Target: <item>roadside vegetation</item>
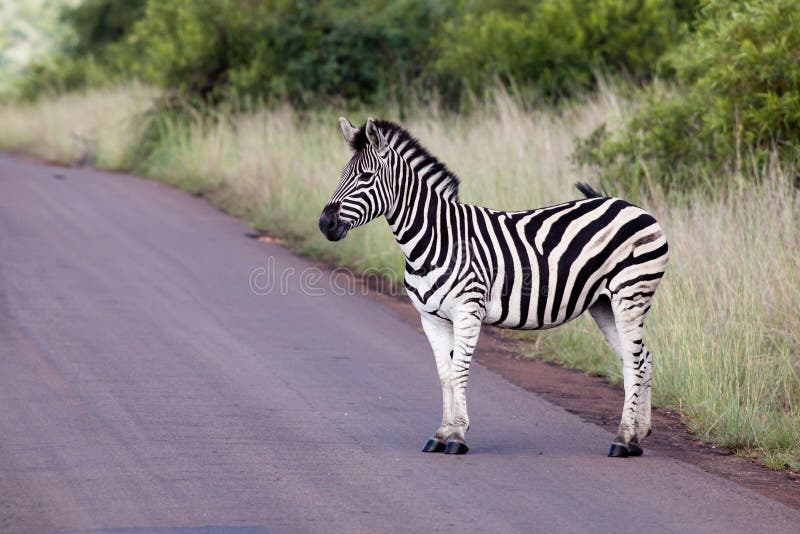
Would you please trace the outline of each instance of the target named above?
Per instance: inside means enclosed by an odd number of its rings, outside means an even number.
[[[397,282],[403,271],[402,257],[385,224],[369,224],[338,244],[327,243],[316,227],[316,219],[350,154],[336,125],[339,114],[360,123],[369,115],[399,120],[461,177],[461,200],[509,210],[536,207],[577,197],[572,185],[577,179],[598,183],[647,207],[658,217],[669,237],[671,262],[649,318],[644,337],[655,358],[654,403],[679,410],[692,432],[777,468],[800,467],[800,156],[800,5],[792,1],[649,1],[634,3],[611,0],[454,3],[445,14],[429,2],[374,2],[361,5],[252,2],[257,17],[232,0],[205,3],[141,1],[97,31],[98,11],[116,3],[109,0],[87,0],[64,16],[74,33],[61,55],[36,65],[0,107],[0,146],[61,162],[132,171],[207,197],[219,206],[284,239],[294,250],[360,271],[378,270]],[[583,317],[568,326],[542,333],[512,335],[526,351],[620,381],[619,364],[589,317]],[[312,55],[325,47],[335,52],[324,58]],[[627,20],[623,30],[608,20]],[[216,4],[216,11],[195,7]]]

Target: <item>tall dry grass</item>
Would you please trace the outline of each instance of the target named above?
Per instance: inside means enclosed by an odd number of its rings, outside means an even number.
[[[129,165],[128,159],[133,144],[138,142],[140,124],[136,119],[152,105],[156,92],[149,88],[134,84],[124,89],[91,91],[83,93],[67,93],[44,98],[34,103],[6,103],[0,106],[0,147],[37,156],[46,160],[71,164],[81,163],[94,165],[100,168],[113,169]]]
[[[800,253],[800,202],[787,177],[778,170],[767,172],[761,185],[744,186],[740,192],[687,198],[675,203],[650,206],[665,229],[670,243],[670,264],[646,323],[645,341],[654,356],[655,374],[653,390],[655,404],[677,408],[684,416],[690,429],[705,439],[725,445],[742,454],[762,457],[769,466],[800,468]],[[537,339],[539,354],[621,381],[619,362],[603,345],[603,338],[590,318],[583,317],[563,330],[556,330]]]
[[[761,170],[761,185],[742,185],[735,192],[675,199],[656,193],[647,206],[659,217],[671,243],[671,264],[657,296],[645,330],[645,340],[655,356],[654,401],[681,410],[691,428],[705,438],[765,459],[770,466],[800,468],[800,254],[800,202],[778,167]],[[346,240],[332,245],[319,234],[315,222],[349,155],[337,127],[338,111],[301,114],[287,107],[218,117],[162,118],[149,130],[156,140],[148,156],[135,162],[136,171],[211,198],[224,208],[282,236],[299,251],[361,269],[376,268],[402,275],[403,260],[385,224],[379,221],[354,231]],[[604,90],[597,96],[557,111],[529,109],[504,92],[466,116],[443,113],[434,103],[418,107],[403,124],[462,178],[461,200],[506,209],[536,207],[576,197],[571,183],[588,177],[569,163],[574,137],[587,134],[599,124],[620,114],[626,103],[612,90]],[[0,146],[25,150],[50,159],[75,163],[91,145],[96,163],[107,168],[129,165],[141,122],[136,119],[148,104],[147,89],[106,91],[56,97],[30,106],[0,106]],[[536,339],[543,355],[619,380],[619,364],[588,317],[541,335]],[[354,122],[365,119],[364,112],[348,116]]]

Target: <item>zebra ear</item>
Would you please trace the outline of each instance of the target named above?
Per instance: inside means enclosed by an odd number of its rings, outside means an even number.
[[[370,144],[379,154],[383,154],[386,150],[387,146],[387,141],[385,136],[376,125],[374,118],[368,118],[366,125],[366,134]]]
[[[358,131],[346,118],[340,116],[339,121],[340,127],[343,134],[344,138],[348,144],[353,145],[354,140]]]

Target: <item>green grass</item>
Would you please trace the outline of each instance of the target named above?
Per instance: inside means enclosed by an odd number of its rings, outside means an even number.
[[[779,165],[751,171],[761,177],[761,185],[749,185],[735,176],[729,177],[741,186],[735,192],[674,198],[655,192],[645,205],[658,217],[670,241],[671,262],[648,319],[644,338],[655,359],[654,402],[680,411],[691,430],[707,440],[722,444],[744,455],[760,457],[771,467],[800,469],[800,239],[800,203]],[[330,244],[320,235],[315,222],[350,154],[336,125],[340,110],[299,113],[287,107],[210,118],[198,116],[179,118],[162,115],[149,131],[156,143],[145,157],[135,157],[144,127],[140,117],[156,95],[146,88],[136,87],[62,96],[23,106],[0,105],[0,146],[70,163],[91,158],[99,167],[128,169],[210,198],[216,204],[285,239],[296,251],[361,270],[375,268],[401,276],[404,261],[385,223],[379,221],[356,230],[344,241]],[[602,121],[618,119],[625,102],[615,91],[605,90],[595,97],[553,111],[529,109],[504,92],[468,115],[445,114],[433,103],[418,106],[403,122],[411,132],[462,178],[461,200],[506,209],[530,208],[577,197],[571,183],[579,179],[592,181],[588,170],[574,168],[569,161],[574,136],[589,134]],[[534,335],[536,354],[619,381],[619,363],[589,318],[585,316],[567,326]],[[367,118],[363,112],[345,114],[355,123]]]

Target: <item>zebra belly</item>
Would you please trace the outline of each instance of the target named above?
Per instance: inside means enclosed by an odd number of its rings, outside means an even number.
[[[490,320],[484,320],[484,324],[489,324],[498,328],[518,330],[544,330],[554,328],[573,320],[583,313],[587,309],[581,309],[566,319],[561,321],[540,324],[537,319],[526,321],[523,325],[518,321],[507,320],[500,322]]]
[[[531,330],[552,328],[573,320],[583,313],[602,295],[607,293],[605,277],[601,275],[594,279],[592,285],[578,286],[568,282],[567,278],[556,269],[547,269],[547,258],[530,258],[537,274],[532,274],[516,269],[512,275],[505,273],[497,277],[489,292],[484,323],[502,328]]]
[[[551,321],[544,320],[540,322],[539,318],[534,309],[530,309],[525,320],[521,320],[522,315],[521,310],[516,311],[512,310],[501,320],[503,313],[502,304],[496,301],[487,305],[487,312],[485,317],[483,323],[506,329],[531,330],[541,330],[553,328],[573,320],[583,313],[597,299],[595,298],[584,307],[578,308],[569,316],[564,318],[563,320]]]

